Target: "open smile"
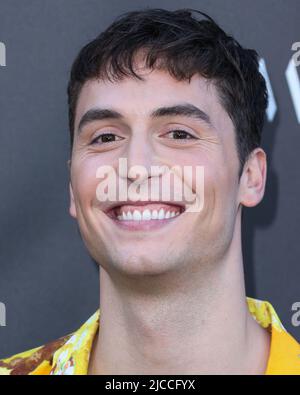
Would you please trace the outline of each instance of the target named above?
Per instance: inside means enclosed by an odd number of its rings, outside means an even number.
[[[177,219],[185,210],[184,206],[171,203],[157,202],[135,202],[128,204],[123,204],[109,209],[106,213],[114,222],[118,227],[129,230],[146,230],[157,229],[170,223]]]

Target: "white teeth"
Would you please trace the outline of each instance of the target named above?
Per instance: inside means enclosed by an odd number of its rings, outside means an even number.
[[[158,215],[158,219],[164,219],[165,217],[165,213],[164,209],[160,209]]]
[[[158,217],[158,211],[157,210],[153,210],[152,213],[151,219],[152,218],[153,219],[157,219]]]
[[[181,213],[179,212],[170,211],[166,211],[162,207],[159,211],[155,210],[151,211],[152,210],[147,209],[143,211],[136,210],[135,209],[133,213],[129,211],[126,213],[127,212],[122,212],[122,214],[117,216],[117,219],[123,221],[123,220],[138,221],[148,221],[152,219],[159,220],[172,218],[179,215]]]
[[[132,219],[136,221],[138,221],[142,220],[142,215],[138,210],[134,210],[133,214],[133,218]]]
[[[142,218],[144,220],[151,220],[151,213],[149,209],[145,209],[147,210],[143,211]]]

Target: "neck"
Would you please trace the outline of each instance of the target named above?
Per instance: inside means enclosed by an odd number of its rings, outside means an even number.
[[[165,275],[158,279],[154,276],[146,276],[142,278],[120,278],[100,269],[100,330],[94,341],[89,367],[89,374],[236,374],[264,374],[269,353],[269,340],[267,332],[257,324],[248,311],[246,300],[240,237],[234,237],[231,246],[222,261],[210,267],[198,264],[196,270],[180,273]]]

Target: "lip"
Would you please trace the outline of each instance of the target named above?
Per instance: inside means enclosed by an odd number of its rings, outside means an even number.
[[[126,230],[135,231],[147,231],[159,229],[164,227],[167,225],[172,223],[178,219],[182,214],[185,210],[185,206],[181,203],[175,204],[174,202],[158,201],[132,202],[127,201],[120,203],[120,202],[110,206],[104,212],[113,222],[118,228]],[[157,205],[157,207],[168,206],[175,207],[180,209],[180,214],[174,217],[161,219],[160,220],[156,219],[135,221],[131,220],[119,220],[114,212],[120,207],[125,205],[131,208],[129,209],[132,211],[137,208],[142,206]]]

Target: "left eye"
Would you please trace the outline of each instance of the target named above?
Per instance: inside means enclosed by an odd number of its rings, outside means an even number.
[[[122,138],[113,133],[103,133],[92,140],[91,144],[100,144],[111,143],[120,140],[122,140]]]
[[[195,137],[189,133],[183,130],[172,130],[165,134],[168,135],[172,134],[172,139],[178,139],[176,140],[185,139],[196,139],[196,137]]]

